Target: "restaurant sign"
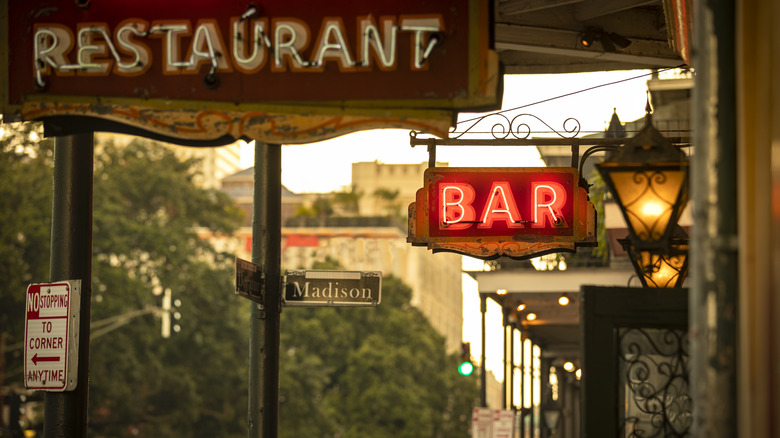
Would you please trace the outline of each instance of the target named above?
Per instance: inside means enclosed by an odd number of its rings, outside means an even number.
[[[60,116],[85,116],[126,124],[174,138],[211,139],[223,136],[294,142],[333,136],[355,130],[389,125],[446,134],[455,111],[497,106],[499,102],[497,56],[489,48],[490,17],[487,0],[468,0],[328,2],[317,1],[256,3],[240,0],[213,2],[173,0],[96,1],[84,0],[54,3],[42,0],[19,2],[0,0],[0,86],[2,113],[30,120]]]
[[[578,185],[579,175],[575,168],[430,168],[425,171],[424,187],[417,192],[416,201],[409,206],[408,242],[416,246],[426,246],[434,251],[449,251],[484,259],[506,256],[514,258],[528,258],[552,252],[573,251],[579,246],[594,246],[596,242],[596,218],[594,206],[588,201],[587,192]]]

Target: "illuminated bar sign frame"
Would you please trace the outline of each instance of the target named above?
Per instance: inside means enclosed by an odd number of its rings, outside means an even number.
[[[72,1],[66,2],[0,0],[0,111],[26,121],[59,116],[86,116],[126,124],[174,138],[208,139],[222,136],[291,143],[315,141],[360,129],[398,127],[427,131],[445,137],[457,111],[500,107],[498,62],[496,53],[490,50],[489,30],[492,26],[488,0],[378,0],[355,2],[309,0],[292,2],[157,0]]]
[[[408,242],[416,246],[426,246],[435,252],[448,251],[483,259],[492,259],[501,256],[524,259],[552,252],[574,252],[578,246],[596,246],[596,216],[594,207],[588,200],[586,190],[578,186],[579,176],[575,168],[541,168],[430,168],[425,171],[424,187],[417,192],[416,201],[409,206]]]

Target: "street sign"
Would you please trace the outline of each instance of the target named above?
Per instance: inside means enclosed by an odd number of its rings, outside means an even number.
[[[283,283],[283,303],[287,306],[376,306],[381,302],[381,281],[382,273],[378,271],[342,271],[320,270],[287,270]]]
[[[472,438],[510,438],[514,436],[514,429],[515,413],[510,410],[502,410],[479,407],[474,409],[472,420]]]
[[[258,303],[262,309],[265,303],[264,296],[264,275],[260,266],[251,262],[242,259],[236,258],[236,289],[235,293]]]
[[[70,280],[48,284],[32,284],[28,286],[26,300],[25,341],[25,355],[24,378],[26,388],[33,390],[43,390],[55,392],[72,391],[77,384],[80,307],[80,298],[81,280]]]
[[[491,438],[493,422],[493,409],[479,407],[473,410],[472,429],[471,438]]]
[[[510,410],[495,410],[493,417],[492,438],[510,438],[514,437],[514,421],[516,416],[514,412]]]

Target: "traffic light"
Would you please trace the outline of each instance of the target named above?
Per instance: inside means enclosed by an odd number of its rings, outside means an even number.
[[[471,361],[470,346],[470,342],[462,342],[462,350],[460,363],[458,367],[458,373],[464,376],[469,376],[473,373],[474,369],[474,365]]]

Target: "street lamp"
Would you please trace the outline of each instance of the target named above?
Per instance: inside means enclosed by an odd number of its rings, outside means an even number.
[[[548,400],[541,406],[542,413],[542,417],[546,427],[549,432],[549,436],[555,436],[562,414],[562,410],[560,406],[549,397]]]
[[[621,147],[608,154],[604,162],[596,166],[617,203],[629,228],[629,237],[618,240],[628,254],[644,287],[664,288],[681,286],[687,273],[688,236],[677,223],[688,201],[688,174],[689,164],[684,153],[673,145],[654,127],[648,104],[644,128]]]
[[[621,147],[608,154],[604,162],[596,165],[606,184],[619,206],[628,226],[631,245],[637,250],[669,250],[673,231],[688,199],[688,174],[689,164],[684,153],[674,146],[653,126],[650,111],[648,106],[644,128]]]
[[[688,236],[678,224],[669,245],[669,251],[639,250],[633,247],[629,239],[617,239],[623,249],[627,251],[637,274],[644,287],[655,288],[681,287],[687,275],[688,267]]]

